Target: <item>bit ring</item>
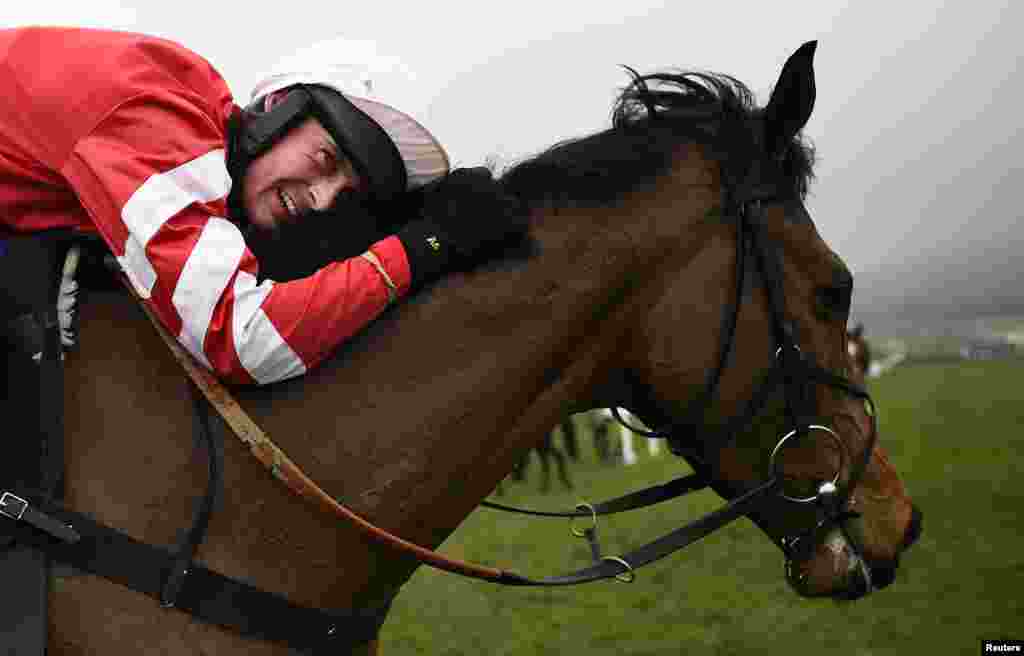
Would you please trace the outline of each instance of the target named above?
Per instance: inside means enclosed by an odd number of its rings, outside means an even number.
[[[614,562],[624,567],[626,569],[613,577],[617,580],[624,583],[632,583],[635,579],[635,572],[632,566],[622,558],[614,556],[604,556],[601,561],[609,561]]]
[[[816,424],[811,424],[806,426],[807,432],[816,431],[824,432],[837,446],[840,454],[840,462],[835,475],[830,482],[833,486],[837,486],[842,471],[846,463],[845,448],[837,433],[829,427]],[[799,429],[793,429],[781,438],[771,453],[770,465],[773,472],[778,472],[777,458],[784,444],[798,434]],[[780,491],[779,495],[790,501],[798,503],[808,503],[816,501],[820,496],[821,485],[813,496],[806,497],[796,497],[788,495]]]

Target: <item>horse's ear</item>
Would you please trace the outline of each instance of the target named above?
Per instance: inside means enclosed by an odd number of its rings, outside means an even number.
[[[765,122],[765,145],[769,155],[778,155],[807,122],[812,112],[816,93],[813,66],[813,58],[817,45],[817,41],[810,41],[803,44],[785,63],[764,112]]]

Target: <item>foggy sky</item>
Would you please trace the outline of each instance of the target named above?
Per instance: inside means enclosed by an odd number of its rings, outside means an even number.
[[[412,66],[435,95],[429,119],[460,165],[514,161],[565,138],[587,134],[608,127],[612,98],[628,80],[620,63],[648,73],[675,67],[731,73],[752,88],[763,105],[786,57],[805,40],[819,39],[815,63],[818,93],[814,114],[805,131],[818,151],[817,179],[807,203],[822,235],[857,274],[855,308],[895,311],[925,301],[938,306],[1024,297],[1016,280],[1024,279],[1021,192],[1024,188],[1020,154],[1024,141],[1020,127],[1024,9],[1010,1],[940,2],[820,2],[604,3],[525,0],[498,3],[439,0],[429,3],[306,3],[240,10],[241,4],[188,0],[137,4],[109,1],[8,3],[0,15],[0,27],[37,23],[85,25],[146,32],[178,41],[204,55],[223,73],[241,104],[263,72],[278,59],[313,41],[339,36],[378,40]]]

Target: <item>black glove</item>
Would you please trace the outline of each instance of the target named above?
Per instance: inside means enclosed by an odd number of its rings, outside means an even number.
[[[422,190],[421,218],[411,222],[399,230],[397,235],[405,248],[412,275],[412,286],[416,287],[450,269],[466,269],[494,254],[502,247],[523,236],[528,228],[528,213],[524,204],[513,196],[506,194],[486,167],[455,169],[446,177],[429,185]]]

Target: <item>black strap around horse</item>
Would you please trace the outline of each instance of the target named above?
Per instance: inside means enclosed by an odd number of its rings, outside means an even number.
[[[191,562],[183,575],[176,579],[172,607],[251,638],[280,642],[294,648],[311,649],[318,654],[333,653],[375,639],[391,600],[380,606],[344,611],[327,611],[296,605],[280,595],[262,590]],[[180,564],[179,551],[137,541],[121,531],[111,528],[83,513],[78,513],[32,495],[27,495],[28,507],[72,530],[77,537],[72,541],[64,541],[25,522],[15,524],[11,533],[20,544],[29,545],[57,561],[67,563],[84,572],[97,575],[165,603],[169,583]]]
[[[82,513],[69,510],[42,495],[23,489],[6,492],[0,505],[0,513],[14,522],[3,525],[14,541],[85,572],[100,576],[158,600],[164,608],[175,608],[248,637],[279,642],[295,648],[310,649],[313,654],[335,653],[375,639],[391,605],[391,598],[381,604],[345,611],[328,611],[296,605],[280,595],[265,591],[205,568],[192,559],[204,536],[222,478],[222,449],[215,439],[202,398],[193,391],[199,435],[208,455],[209,480],[205,492],[199,500],[194,521],[178,547],[173,549],[143,543]]]

